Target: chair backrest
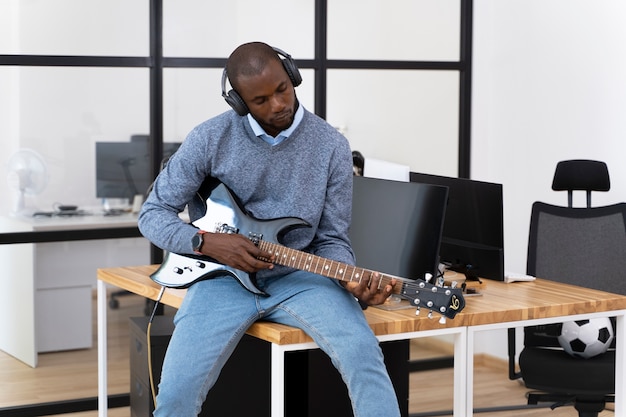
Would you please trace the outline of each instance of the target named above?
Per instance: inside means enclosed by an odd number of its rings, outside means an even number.
[[[626,295],[626,202],[607,206],[588,208],[572,208],[555,206],[540,202],[535,202],[532,208],[527,261],[527,274],[590,288]]]
[[[604,291],[626,295],[626,203],[620,203],[608,206],[589,208],[575,208],[555,206],[540,202],[535,202],[532,208],[527,261],[527,274],[538,277]],[[524,346],[543,346],[560,347],[557,338],[561,330],[560,324],[525,327]]]

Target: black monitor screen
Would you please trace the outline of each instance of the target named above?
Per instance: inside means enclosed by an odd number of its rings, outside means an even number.
[[[352,246],[355,252],[357,266],[408,279],[424,279],[427,272],[435,277],[438,264],[438,254],[447,197],[447,187],[361,177],[355,176],[354,181],[352,220],[350,235]]]
[[[143,141],[117,142],[96,142],[96,198],[132,199],[137,194],[145,194],[153,181],[153,177],[150,166],[150,158],[149,141]],[[172,155],[179,147],[181,143],[163,143],[163,150],[164,158]]]
[[[492,183],[460,178],[440,176],[411,172],[410,177],[411,182],[442,185],[449,187],[448,204],[446,211],[440,254],[441,263],[446,264],[450,269],[464,273],[470,278],[475,279],[479,277],[497,280],[504,280],[503,197],[501,184]]]

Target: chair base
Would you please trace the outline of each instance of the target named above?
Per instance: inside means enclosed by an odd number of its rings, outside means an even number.
[[[528,405],[536,405],[540,402],[549,402],[553,403],[551,409],[566,405],[573,406],[578,412],[578,417],[598,417],[599,413],[604,410],[607,402],[614,402],[614,395],[600,396],[587,396],[558,393],[550,393],[539,391],[531,391],[527,393]]]

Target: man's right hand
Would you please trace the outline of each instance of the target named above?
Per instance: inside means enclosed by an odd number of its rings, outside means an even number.
[[[262,250],[244,236],[239,234],[212,233],[208,232],[202,235],[203,241],[201,249],[202,254],[210,257],[223,264],[245,272],[252,273],[265,269],[272,269],[274,266],[273,262],[276,256],[271,253]]]

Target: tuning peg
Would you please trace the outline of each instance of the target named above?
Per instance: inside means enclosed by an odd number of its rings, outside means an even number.
[[[420,312],[420,308],[419,305],[416,309],[415,315],[418,316],[419,316]]]
[[[458,282],[455,280],[456,281],[452,281],[450,286],[454,289],[455,288],[458,286]]]
[[[433,314],[432,310],[429,310],[428,317],[430,319],[432,319],[433,315]]]
[[[445,282],[445,280],[443,276],[439,276],[437,279],[437,286],[442,287],[444,286]]]
[[[424,278],[425,276],[425,281],[429,283],[430,283],[430,282],[432,278],[432,274],[430,273],[425,273]]]
[[[440,321],[439,319],[439,323],[443,325],[444,323],[445,325],[447,321],[445,316],[441,316]]]

